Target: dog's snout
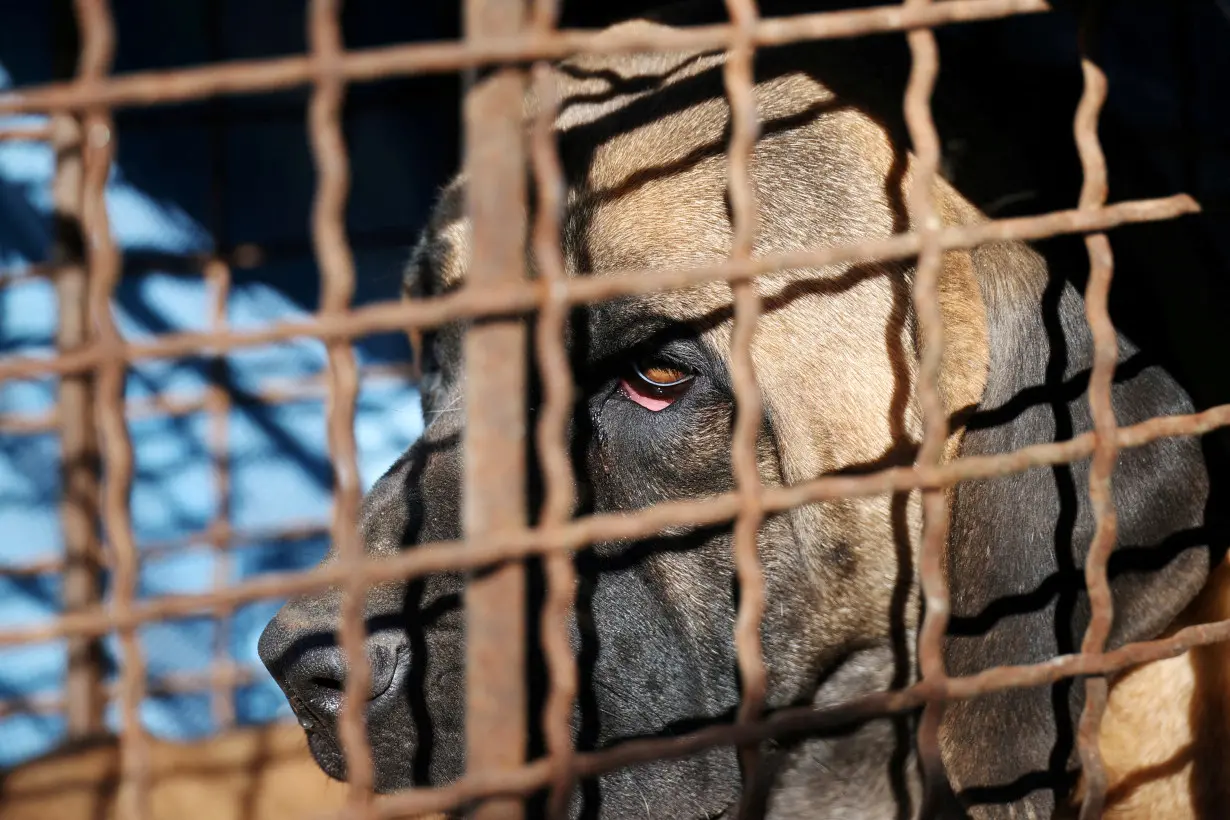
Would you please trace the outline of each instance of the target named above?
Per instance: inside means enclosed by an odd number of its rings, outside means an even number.
[[[322,719],[331,722],[337,717],[346,688],[350,667],[345,652],[331,626],[312,627],[292,611],[285,611],[269,623],[261,637],[258,649],[261,659],[284,691],[301,720],[307,722]],[[403,635],[392,630],[385,630],[368,636],[363,645],[370,673],[364,695],[368,701],[375,701],[390,690],[400,668],[407,662],[408,649]]]
[[[340,727],[343,705],[350,702],[367,714],[366,736],[371,747],[375,790],[379,793],[422,784],[450,782],[464,770],[463,707],[461,702],[464,658],[460,602],[462,578],[450,572],[408,582],[392,581],[365,586],[362,599],[365,662],[351,663],[339,640],[344,591],[338,586],[301,595],[286,603],[266,626],[258,643],[258,654],[286,698],[306,735],[307,745],[320,769],[334,779],[347,780],[348,774]],[[359,524],[365,555],[373,559],[394,557],[424,540],[452,540],[461,536],[457,484],[460,474],[460,439],[441,424],[436,424],[376,483],[364,498]],[[363,671],[362,689],[349,701],[346,690],[356,684],[355,668]]]

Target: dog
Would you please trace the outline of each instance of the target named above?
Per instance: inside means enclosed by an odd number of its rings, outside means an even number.
[[[723,52],[575,57],[553,68],[560,100],[555,133],[567,183],[562,248],[570,277],[717,265],[731,252],[732,228],[726,188],[730,114],[722,80]],[[729,368],[733,297],[726,283],[715,283],[579,307],[569,321],[568,345],[577,395],[570,435],[579,514],[632,510],[731,491],[734,402]],[[756,281],[763,308],[751,350],[764,404],[757,449],[761,480],[772,486],[913,463],[923,425],[916,393],[920,348],[910,295],[915,261],[905,260],[784,271]],[[637,542],[599,543],[579,554],[574,644],[582,671],[573,734],[581,749],[607,748],[629,738],[669,735],[732,718],[740,700],[732,631],[737,601],[730,526],[680,527]],[[835,705],[862,694],[905,686],[917,678],[919,494],[903,493],[816,503],[767,517],[757,535],[767,601],[761,634],[768,675],[767,708]],[[916,169],[900,114],[902,86],[861,42],[825,42],[758,52],[755,93],[760,132],[750,169],[757,202],[755,256],[843,245],[913,230],[907,198]],[[1092,430],[1087,387],[1093,351],[1081,296],[1038,250],[1018,241],[944,252],[938,290],[946,340],[938,386],[951,423],[943,458],[1000,453]],[[1082,568],[1094,530],[1087,461],[960,484],[946,494],[949,516],[946,569],[953,607],[944,660],[954,676],[1005,664],[1037,663],[1078,648],[1090,615]],[[374,685],[367,712],[379,791],[450,782],[464,771],[463,577],[449,573],[371,588],[365,604]],[[1113,477],[1119,540],[1110,568],[1115,616],[1109,647],[1164,634],[1204,591],[1225,550],[1213,533],[1211,484],[1199,441],[1180,437],[1121,452]],[[1070,681],[949,703],[939,732],[948,785],[942,816],[985,818],[1047,817],[1071,809],[1082,790],[1074,737],[1085,687]],[[904,714],[762,746],[771,778],[757,811],[773,817],[894,818],[919,816],[922,789],[913,741],[917,716]],[[367,553],[387,557],[422,543],[460,539],[464,386],[460,322],[422,335],[424,433],[364,499],[360,524]],[[330,637],[338,625],[340,592],[334,589],[290,601],[262,633],[259,654],[293,705],[314,726],[307,739],[320,766],[333,777],[346,777],[336,727],[346,664]],[[729,747],[604,773],[574,790],[571,817],[732,817],[744,796],[739,758]],[[1177,769],[1156,773],[1174,789],[1113,791],[1149,765],[1130,738],[1163,712],[1190,727],[1194,688],[1181,685],[1182,661],[1153,665],[1116,680],[1102,737],[1112,775],[1112,812],[1149,806],[1161,816],[1189,816],[1220,799],[1209,786],[1198,800]],[[472,251],[463,173],[444,189],[405,273],[405,296],[426,299],[463,288]],[[1122,335],[1112,401],[1120,425],[1192,411],[1184,389]],[[945,225],[978,225],[987,216],[943,178],[933,189]],[[621,23],[624,32],[661,23]]]

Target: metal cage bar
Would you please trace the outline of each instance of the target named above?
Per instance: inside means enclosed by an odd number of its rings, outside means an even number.
[[[1094,423],[1094,443],[1088,489],[1096,526],[1084,569],[1091,609],[1090,620],[1080,647],[1083,654],[1102,654],[1113,622],[1114,610],[1107,573],[1108,561],[1117,539],[1117,517],[1112,491],[1112,475],[1119,450],[1116,439],[1118,427],[1111,399],[1111,388],[1118,359],[1117,336],[1109,314],[1108,300],[1113,270],[1113,258],[1109,239],[1103,231],[1086,235],[1085,240],[1091,270],[1085,292],[1085,313],[1095,347],[1087,397]],[[1092,2],[1082,33],[1082,68],[1085,87],[1075,115],[1073,129],[1084,177],[1078,205],[1084,209],[1103,206],[1108,196],[1107,168],[1097,131],[1098,119],[1107,95],[1107,78],[1088,53],[1091,23],[1096,17],[1098,2]],[[1099,732],[1108,697],[1108,679],[1104,676],[1091,676],[1085,680],[1085,701],[1079,723],[1077,745],[1086,789],[1080,812],[1081,820],[1101,817],[1106,796],[1107,778],[1098,743]]]
[[[566,344],[567,325],[570,311],[561,288],[568,278],[562,245],[562,224],[565,198],[565,179],[555,140],[554,125],[557,111],[556,86],[549,64],[538,62],[533,67],[533,89],[536,108],[533,124],[530,155],[537,198],[532,242],[533,260],[542,291],[535,333],[536,362],[543,382],[544,402],[537,429],[538,456],[545,476],[545,496],[538,522],[543,526],[558,526],[570,519],[575,501],[568,437],[574,392]],[[543,732],[553,769],[547,815],[552,818],[565,818],[574,786],[572,720],[578,689],[578,671],[569,638],[569,620],[575,604],[576,573],[570,550],[545,558],[547,593],[541,616],[541,637],[549,678],[549,690],[543,712]],[[555,27],[559,12],[559,0],[534,0],[532,25],[535,32],[546,35]]]
[[[209,546],[213,553],[213,588],[223,588],[229,581],[236,565],[230,550],[229,523],[232,517],[230,440],[232,397],[229,362],[225,355],[216,355],[208,361],[209,381],[204,394],[204,409],[208,416],[208,450],[213,476],[215,511],[209,526]],[[215,673],[211,683],[211,706],[216,726],[226,730],[237,722],[236,677],[231,658],[232,627],[235,609],[217,611],[214,621],[213,652]],[[211,166],[210,229],[216,248],[227,246],[226,197],[229,180],[227,170],[226,126],[222,100],[214,100],[208,126],[209,153]],[[233,279],[230,261],[216,253],[203,264],[201,271],[210,295],[209,326],[212,331],[226,331]],[[209,3],[205,9],[209,57],[214,61],[222,57],[223,17],[220,3]]]
[[[325,378],[315,376],[299,379],[292,378],[272,380],[252,391],[239,390],[233,385],[225,384],[225,398],[231,406],[275,405],[324,398],[327,391],[327,373]],[[125,404],[125,416],[133,420],[154,417],[181,417],[210,411],[213,393],[208,389],[201,394],[172,396],[158,395],[128,400]],[[61,427],[61,413],[53,411],[39,414],[29,413],[0,414],[0,433],[18,435],[54,432]],[[360,369],[359,378],[366,383],[410,378],[414,373],[408,365],[370,365]],[[206,268],[211,271],[229,267],[225,261],[216,259],[206,262]],[[214,381],[225,381],[225,373],[217,373]],[[214,362],[222,362],[222,356],[214,356]],[[215,332],[228,333],[223,326]],[[215,283],[220,274],[214,274]],[[0,576],[6,570],[0,567]]]
[[[937,236],[942,225],[935,198],[940,159],[940,143],[931,112],[931,98],[939,68],[938,46],[932,30],[921,28],[907,32],[912,64],[904,102],[904,117],[913,146],[912,181],[907,200],[910,222],[921,238],[912,296],[918,321],[921,353],[917,384],[918,401],[923,415],[923,435],[916,464],[935,466],[943,460],[949,433],[948,414],[938,383],[944,344],[943,321],[938,294],[943,255]],[[918,638],[918,667],[924,684],[942,685],[946,678],[943,656],[943,642],[950,607],[944,561],[948,530],[948,497],[943,489],[925,489],[922,493],[923,528],[917,567],[925,612]],[[924,805],[934,809],[939,787],[945,778],[938,737],[945,702],[930,699],[924,708],[918,731],[918,749],[924,780]],[[906,0],[906,7],[926,7],[932,0]]]
[[[550,39],[533,32],[491,33],[471,41],[404,45],[353,51],[341,58],[336,69],[344,80],[356,82],[410,74],[450,72],[487,65],[566,57],[578,53],[607,54],[697,49],[728,48],[735,32],[730,24],[681,28],[661,34],[628,34],[617,37],[591,30],[561,31]],[[27,89],[21,93],[0,96],[0,114],[79,108],[95,105],[118,107],[183,101],[221,94],[238,94],[278,90],[309,84],[321,71],[320,62],[309,55],[262,60],[236,61],[213,67],[154,72],[137,72],[88,88],[66,83]],[[897,4],[848,11],[813,13],[758,21],[752,35],[753,45],[763,47],[941,25],[1048,11],[1046,0],[947,0],[924,8],[906,9]]]
[[[112,313],[112,301],[121,274],[120,254],[111,235],[105,200],[105,188],[114,156],[116,140],[111,112],[102,106],[85,109],[82,127],[83,155],[82,219],[90,284],[88,302],[98,345],[104,354],[97,372],[97,402],[104,476],[103,521],[115,568],[110,611],[121,618],[133,608],[139,584],[140,560],[133,531],[129,504],[134,470],[132,445],[122,407],[128,365],[121,354],[122,341]],[[149,743],[139,714],[145,695],[145,664],[135,626],[118,630],[122,656],[120,673],[121,755],[122,780],[129,789],[121,789],[121,812],[138,820],[149,817]],[[114,57],[116,37],[110,6],[107,0],[76,0],[75,8],[82,42],[78,71],[82,84],[97,83],[108,73]]]
[[[228,661],[221,663],[216,662],[207,673],[175,673],[150,679],[146,686],[146,698],[154,698],[186,694],[223,692],[254,683],[267,672],[262,668],[242,666]],[[64,693],[53,691],[0,701],[0,718],[25,714],[48,715],[64,713],[71,705],[67,687]],[[105,702],[118,700],[121,696],[121,687],[113,683],[102,687],[98,703],[100,709]]]
[[[339,729],[350,792],[346,807],[362,820],[371,805],[374,771],[366,731],[365,713],[371,673],[364,646],[366,631],[364,615],[365,585],[356,569],[364,557],[358,530],[360,488],[354,427],[358,386],[357,364],[349,340],[332,340],[327,344],[328,388],[326,404],[327,434],[334,471],[333,549],[343,574],[341,616],[337,635],[347,662]],[[309,103],[308,128],[318,184],[312,210],[312,233],[321,276],[320,316],[340,315],[349,309],[355,286],[354,262],[345,231],[345,210],[350,181],[349,163],[341,126],[341,113],[345,92],[345,80],[336,69],[344,49],[340,22],[341,0],[312,0],[308,7],[307,22],[309,48],[322,67]]]
[[[55,563],[63,573],[63,610],[69,613],[96,610],[102,602],[102,550],[98,526],[102,495],[98,440],[93,421],[95,394],[94,374],[87,372],[60,380],[56,419],[49,429],[59,431],[61,452],[63,559]],[[81,122],[72,114],[58,114],[53,119],[51,146],[57,156],[53,191],[57,225],[54,255],[57,266],[55,285],[59,317],[56,340],[58,353],[73,351],[88,343],[90,332],[87,271],[82,254],[82,163]],[[65,687],[67,731],[70,737],[87,737],[101,730],[104,716],[102,652],[98,637],[80,637],[69,640]]]
[[[493,532],[524,526],[527,519],[526,445],[528,329],[522,316],[488,318],[467,327],[463,344],[465,375],[465,414],[462,519],[468,552],[475,552]],[[471,234],[470,268],[463,288],[474,292],[526,279],[526,149],[522,123],[526,76],[523,68],[508,65],[481,76],[469,74],[464,109],[465,199]],[[517,560],[466,577],[465,602],[466,770],[511,770],[523,762],[526,754],[528,693],[525,682],[526,570]],[[463,9],[466,41],[526,30],[529,8],[525,0],[466,0]],[[487,801],[474,812],[477,820],[515,820],[525,814],[519,800]]]
[[[765,604],[765,585],[759,552],[758,535],[764,516],[758,445],[763,424],[762,400],[756,377],[753,350],[754,336],[762,305],[752,279],[730,282],[734,306],[734,321],[731,338],[731,374],[735,400],[735,423],[732,438],[732,467],[740,509],[734,521],[734,558],[739,595],[734,638],[742,693],[736,721],[746,724],[759,719],[768,686],[760,633]],[[731,112],[731,137],[727,153],[728,187],[733,235],[729,257],[734,263],[752,259],[757,225],[756,194],[751,176],[751,163],[760,129],[754,91],[754,33],[759,14],[754,0],[726,0],[726,7],[735,31],[723,67],[723,80]],[[745,801],[753,795],[760,750],[750,743],[740,749]]]
[[[213,586],[221,589],[228,583],[234,566],[231,555],[228,528],[231,515],[231,479],[228,452],[231,404],[228,382],[228,366],[225,357],[219,356],[210,360],[210,383],[206,391],[205,404],[209,417],[209,450],[217,508],[209,528],[209,546],[214,554]],[[227,323],[227,312],[231,283],[230,267],[220,260],[209,263],[205,276],[211,289],[210,321],[212,330],[224,330]],[[215,681],[211,695],[214,717],[219,727],[228,728],[234,724],[236,717],[235,693],[233,683],[223,674]],[[215,668],[224,669],[230,664],[233,608],[224,608],[216,614],[213,652]]]

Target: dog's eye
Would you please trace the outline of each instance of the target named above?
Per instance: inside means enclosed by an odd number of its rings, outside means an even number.
[[[629,399],[651,411],[659,411],[671,405],[686,393],[695,377],[695,374],[675,364],[652,357],[646,357],[633,362],[620,382],[620,388]]]

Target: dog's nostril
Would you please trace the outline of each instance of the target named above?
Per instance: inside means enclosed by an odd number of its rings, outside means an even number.
[[[333,647],[317,647],[288,662],[285,667],[284,687],[293,710],[300,719],[307,718],[314,726],[318,719],[331,720],[340,705],[346,678],[344,660]]]
[[[337,691],[343,691],[345,686],[344,680],[337,680],[330,677],[315,676],[309,679],[310,684],[321,689]]]
[[[297,701],[309,711],[331,713],[339,707],[347,687],[349,665],[341,646],[313,648],[287,666],[285,679],[288,693],[293,693]],[[366,700],[375,700],[388,691],[406,654],[404,644],[394,638],[372,636],[365,645],[369,673]]]

